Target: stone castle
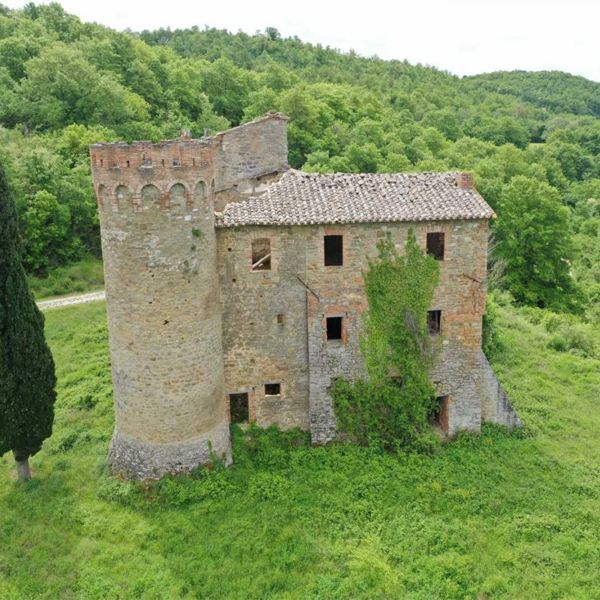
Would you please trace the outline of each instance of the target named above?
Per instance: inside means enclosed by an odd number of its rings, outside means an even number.
[[[91,146],[92,170],[100,213],[116,415],[110,458],[113,471],[137,478],[158,477],[165,473],[189,470],[218,456],[231,461],[230,422],[254,421],[259,425],[310,430],[314,443],[325,443],[335,436],[336,425],[329,390],[335,377],[356,377],[365,371],[359,347],[361,314],[367,305],[361,276],[369,257],[377,256],[376,242],[388,233],[401,251],[412,227],[420,244],[440,262],[440,280],[428,318],[431,335],[440,336],[440,350],[432,375],[440,400],[439,425],[449,437],[459,430],[479,431],[482,421],[514,425],[520,423],[481,350],[485,292],[488,222],[495,214],[474,188],[471,175],[463,173],[353,174],[306,174],[288,167],[287,118],[275,113],[208,138],[171,141],[99,144]]]

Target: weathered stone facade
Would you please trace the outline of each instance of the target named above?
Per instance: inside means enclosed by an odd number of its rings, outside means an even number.
[[[167,472],[184,471],[211,460],[213,453],[231,461],[228,424],[230,398],[247,399],[248,419],[265,426],[275,423],[282,427],[310,429],[314,443],[328,442],[335,436],[335,419],[328,390],[334,377],[357,377],[365,371],[359,348],[361,314],[367,305],[361,276],[380,239],[388,233],[402,250],[410,227],[425,248],[427,232],[444,233],[445,251],[432,310],[441,310],[440,352],[432,376],[443,399],[442,424],[449,436],[462,429],[478,431],[483,420],[514,425],[519,421],[481,351],[481,330],[485,301],[487,218],[293,225],[256,224],[237,227],[225,226],[222,214],[226,207],[261,195],[288,170],[286,118],[275,114],[210,138],[149,144],[96,144],[90,149],[101,222],[117,425],[109,457],[114,470],[138,478],[159,476]],[[343,236],[343,265],[324,266],[324,236]],[[330,317],[341,317],[341,339],[327,340],[326,321]],[[472,185],[467,176],[458,182],[459,187]],[[253,248],[260,248],[262,258],[253,255]]]

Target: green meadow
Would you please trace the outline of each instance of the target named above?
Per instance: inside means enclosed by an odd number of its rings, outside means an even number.
[[[234,468],[215,468],[150,484],[133,484],[112,479],[105,466],[113,423],[111,387],[104,303],[96,303],[47,312],[45,329],[57,363],[59,390],[54,434],[32,460],[34,480],[24,485],[16,484],[11,456],[0,457],[0,599],[41,599],[300,598],[304,599],[375,598],[443,599],[552,598],[600,599],[600,362],[597,357],[598,331],[547,312],[515,308],[506,302],[496,307],[496,343],[493,364],[526,426],[514,434],[488,425],[481,435],[464,435],[429,454],[389,455],[343,443],[312,449],[305,433],[234,429]]]

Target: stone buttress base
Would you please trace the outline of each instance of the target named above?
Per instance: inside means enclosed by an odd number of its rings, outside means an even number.
[[[209,464],[217,459],[224,460],[227,466],[232,463],[229,423],[225,420],[210,431],[194,439],[171,443],[155,443],[143,441],[121,434],[118,430],[114,432],[108,459],[113,473],[135,479],[157,479],[164,475],[188,472],[201,465]]]

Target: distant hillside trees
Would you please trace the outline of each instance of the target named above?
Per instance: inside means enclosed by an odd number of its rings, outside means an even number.
[[[547,108],[553,111],[600,117],[600,95],[598,91],[598,84],[582,77],[556,71],[546,71],[533,73],[521,71],[499,72],[475,76],[470,79],[480,87],[503,94],[516,96],[539,106]]]

